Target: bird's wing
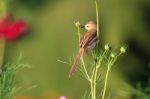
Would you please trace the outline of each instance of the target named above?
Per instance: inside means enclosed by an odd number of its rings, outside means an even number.
[[[96,41],[96,32],[91,31],[87,31],[89,32],[86,32],[84,36],[81,38],[80,43],[80,48],[86,48],[92,44],[92,43]]]

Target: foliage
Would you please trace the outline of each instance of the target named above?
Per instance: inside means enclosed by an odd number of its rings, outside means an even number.
[[[133,94],[134,94],[136,98],[134,99],[149,99],[150,97],[150,80],[147,85],[144,87],[141,86],[141,83],[138,83],[137,85],[137,89],[135,89],[133,90]]]
[[[16,75],[18,71],[19,71],[24,68],[29,67],[30,67],[29,65],[25,64],[23,64],[20,62],[21,58],[20,56],[18,59],[10,63],[8,63],[1,69],[0,76],[0,99],[13,99],[15,95],[19,90],[20,92],[22,88],[18,86],[18,84],[15,78]]]

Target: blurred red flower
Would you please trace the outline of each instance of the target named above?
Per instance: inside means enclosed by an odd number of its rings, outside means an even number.
[[[26,33],[27,29],[27,23],[25,21],[21,20],[14,21],[13,18],[13,16],[12,15],[8,15],[4,17],[5,18],[0,19],[0,38],[3,38],[9,41],[15,40],[20,37],[24,34]]]

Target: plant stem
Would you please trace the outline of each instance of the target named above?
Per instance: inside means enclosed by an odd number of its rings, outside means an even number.
[[[91,80],[90,84],[91,86],[91,99],[94,99],[94,86],[93,81],[95,80],[93,80],[95,72],[95,68],[94,68],[91,76]]]
[[[94,99],[94,93],[93,89],[94,89],[93,85],[93,81],[91,80],[90,84],[91,86],[91,99]]]
[[[93,91],[93,96],[94,94],[93,98],[94,97],[93,99],[96,99],[96,90],[97,82],[96,84],[98,71],[101,65],[101,61],[102,61],[105,54],[106,54],[106,50],[102,55],[100,59],[98,59],[100,60],[96,62],[96,69],[95,67],[93,78],[94,76],[93,81],[93,86],[94,84]]]
[[[4,53],[5,47],[5,40],[2,38],[0,38],[0,68],[2,68],[3,62]]]
[[[87,77],[88,81],[92,82],[91,81],[91,79],[89,75],[85,66],[84,60],[82,55],[81,57],[81,60],[83,68]]]
[[[96,13],[96,17],[97,25],[97,37],[99,40],[99,32],[100,34],[99,29],[99,11],[98,2],[99,1],[95,0]]]
[[[96,61],[96,65],[94,70],[93,71],[91,79],[91,94],[93,94],[92,97],[92,99],[96,99],[96,85],[97,87],[96,83],[98,70],[100,66],[99,67],[99,62],[97,63]],[[99,7],[98,9],[98,4],[97,0],[95,0],[96,14],[97,28],[97,37],[99,40],[99,9],[98,11]]]
[[[98,70],[100,66],[98,65],[100,65],[99,62],[96,62],[96,65],[94,69],[93,68],[93,72],[91,78],[91,89],[92,99],[96,99],[96,86],[97,86],[96,82],[97,78]]]
[[[0,68],[2,68],[3,62],[4,53],[5,49],[5,39],[4,38],[0,38]],[[0,18],[5,16],[5,15],[7,11],[6,10],[6,1],[5,0],[1,0],[0,3]]]
[[[102,99],[106,98],[105,97],[107,85],[108,77],[110,69],[108,65],[107,68],[107,69],[105,77],[104,86],[103,90]]]
[[[96,62],[96,68],[94,70],[92,78],[94,79],[92,79],[93,83],[93,98],[91,99],[96,99],[96,90],[97,82],[96,84],[98,71],[101,66],[101,63],[104,57],[104,55],[108,52],[105,50],[102,55],[100,59],[98,59],[100,60]]]
[[[81,35],[80,37],[81,31],[80,33],[80,28],[81,27],[77,26],[78,36],[78,41],[80,45],[80,39]]]
[[[94,79],[93,85],[94,83],[93,93],[94,95],[94,99],[96,99],[96,83],[98,70],[99,67],[97,66],[96,65],[94,78],[93,81]]]

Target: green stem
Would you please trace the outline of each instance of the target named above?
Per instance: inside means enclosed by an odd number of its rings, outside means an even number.
[[[94,98],[92,99],[96,99],[96,85],[97,87],[96,83],[98,70],[98,67],[96,66],[94,78],[93,80],[95,80],[93,82],[94,86],[93,90]]]
[[[80,37],[81,34],[79,25],[77,28],[78,34],[78,41],[80,45],[80,39],[81,35]]]
[[[98,62],[96,63],[96,67],[93,73],[93,77],[92,75],[93,81],[92,79],[93,83],[93,99],[96,99],[96,90],[97,82],[96,84],[98,71],[101,65],[101,61],[102,61],[104,56],[107,52],[106,50],[102,55]]]
[[[95,0],[96,13],[96,17],[97,25],[97,37],[99,40],[99,32],[100,34],[99,29],[99,11],[98,2],[99,1]]]
[[[0,38],[0,68],[2,68],[4,55],[5,45],[5,39],[4,38]],[[0,18],[3,18],[5,15],[7,11],[6,6],[6,1],[4,0],[0,0]]]
[[[109,67],[108,65],[105,77],[104,86],[102,95],[102,99],[106,98],[105,97],[107,86],[108,77],[110,68]]]
[[[91,99],[94,99],[94,94],[93,91],[94,93],[93,88],[94,90],[92,79],[90,83],[91,87]]]
[[[96,89],[97,83],[96,85],[97,78],[98,70],[100,66],[98,65],[100,65],[98,61],[96,64],[96,66],[93,71],[91,78],[91,82],[92,88],[91,89],[92,95],[93,93],[92,99],[96,99]]]
[[[118,58],[122,53],[119,53],[115,58],[110,60],[109,65],[110,67],[108,68],[111,68],[115,62],[116,62]]]
[[[95,69],[96,68],[94,68],[91,75],[91,82],[90,80],[91,90],[90,88],[91,92],[91,99],[94,99],[94,95],[95,97],[94,92],[94,82],[93,78],[94,80]]]
[[[4,55],[5,45],[5,39],[1,38],[0,39],[0,68],[2,68]]]
[[[91,85],[93,85],[93,88],[90,90],[94,91],[92,92],[93,94],[92,99],[96,99],[96,85],[97,87],[96,83],[98,70],[100,66],[99,67],[99,63],[100,62],[96,63],[96,67],[93,71],[93,73],[91,79]],[[97,0],[95,0],[96,14],[97,28],[97,37],[99,40],[99,9],[98,11],[99,7],[98,9],[98,4]]]
[[[93,81],[95,80],[93,80],[95,72],[95,67],[92,72],[91,79],[91,83],[90,81],[91,87],[91,95],[92,93],[91,99],[94,99],[94,86]]]
[[[83,68],[89,82],[90,81],[91,83],[91,79],[89,75],[85,66],[84,60],[82,55],[81,57],[81,60]]]

